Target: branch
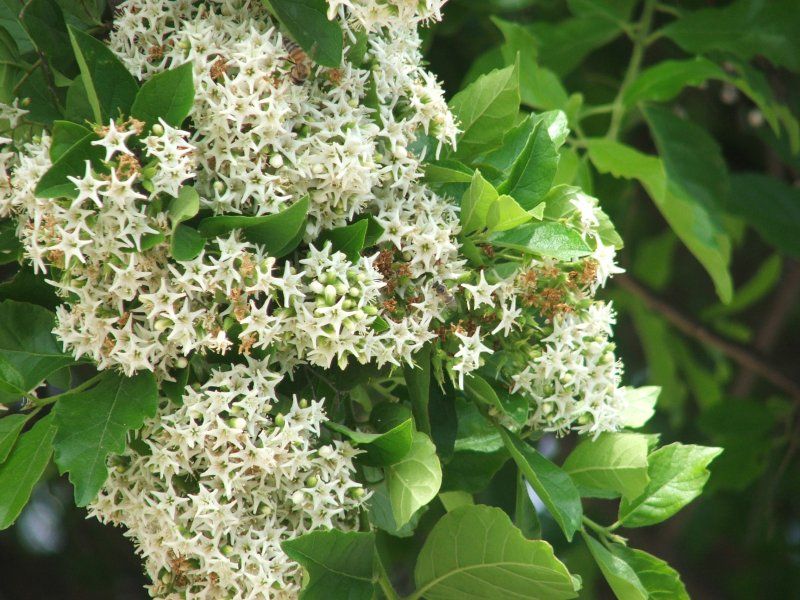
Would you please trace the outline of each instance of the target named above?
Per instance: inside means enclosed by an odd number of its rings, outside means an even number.
[[[621,275],[614,278],[615,282],[621,287],[641,299],[648,308],[659,313],[671,324],[677,329],[686,335],[715,348],[742,366],[765,379],[791,396],[795,402],[800,403],[800,384],[774,368],[760,356],[710,331],[700,324],[680,312],[671,305],[648,290],[629,276]]]

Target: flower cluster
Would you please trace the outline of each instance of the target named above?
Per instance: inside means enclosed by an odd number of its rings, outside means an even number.
[[[325,418],[321,401],[279,397],[275,388],[283,377],[266,362],[250,361],[246,364],[215,372],[203,387],[187,388],[179,407],[165,399],[156,418],[145,424],[140,441],[112,460],[112,471],[100,495],[90,507],[90,513],[102,521],[124,526],[145,559],[146,569],[153,582],[149,591],[156,597],[209,599],[296,598],[303,578],[299,566],[287,558],[280,547],[281,541],[318,528],[352,528],[355,508],[366,498],[364,489],[352,479],[354,450],[346,443],[334,441],[325,446],[319,438]]]

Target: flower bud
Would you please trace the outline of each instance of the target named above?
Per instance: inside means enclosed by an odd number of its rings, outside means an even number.
[[[326,303],[330,306],[335,305],[337,296],[337,291],[334,286],[329,284],[325,287],[324,292],[324,296]]]
[[[152,134],[156,136],[160,136],[164,134],[165,131],[163,127],[160,123],[157,123],[152,126],[151,130]]]

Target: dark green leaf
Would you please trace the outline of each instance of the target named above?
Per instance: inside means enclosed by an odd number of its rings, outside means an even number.
[[[732,176],[732,191],[729,197],[729,209],[746,220],[747,224],[753,227],[766,241],[780,250],[793,256],[800,257],[800,237],[797,232],[800,225],[800,189],[789,185],[774,177],[753,173]]]
[[[193,64],[189,62],[177,67],[154,75],[142,85],[137,94],[131,108],[131,115],[145,122],[150,127],[158,122],[159,117],[168,124],[175,127],[180,127],[192,108],[195,92],[193,80]]]
[[[69,472],[69,478],[74,486],[75,503],[79,506],[85,506],[95,498],[108,476],[106,460],[109,454],[123,453],[128,432],[141,427],[147,417],[152,417],[156,414],[158,392],[154,375],[146,372],[129,378],[107,371],[101,375],[99,381],[92,387],[84,391],[67,393],[59,399],[53,411],[58,431],[55,440],[55,460],[61,474]]]
[[[55,162],[69,150],[73,146],[84,138],[92,133],[89,129],[79,124],[68,121],[56,121],[53,123],[52,136],[52,140],[49,153],[51,161]]]
[[[626,562],[635,573],[639,581],[648,594],[648,600],[689,600],[689,596],[679,574],[666,562],[643,551],[618,544],[612,544],[612,553]]]
[[[465,394],[470,399],[509,417],[520,427],[526,423],[528,418],[528,401],[522,396],[509,394],[505,391],[496,391],[487,380],[474,373],[465,377]]]
[[[555,23],[543,21],[536,21],[527,28],[538,42],[538,62],[563,78],[581,64],[590,53],[615,39],[622,31],[619,23],[609,19],[599,19],[594,16],[565,19]]]
[[[326,231],[318,238],[319,244],[324,244],[327,240],[332,243],[333,250],[344,253],[351,262],[356,262],[360,257],[360,252],[364,247],[369,224],[368,219],[361,219],[350,225],[345,226]]]
[[[464,194],[461,200],[460,218],[462,226],[462,232],[466,234],[485,228],[489,207],[498,199],[498,194],[493,185],[484,179],[477,169],[473,174],[470,186]]]
[[[414,434],[413,420],[409,419],[383,433],[373,434],[356,431],[338,423],[331,421],[326,422],[326,427],[345,436],[355,445],[367,452],[358,458],[366,464],[378,466],[395,464],[407,456],[411,448]]]
[[[86,162],[90,161],[95,169],[100,170],[98,166],[105,156],[102,147],[90,143],[97,139],[94,133],[90,133],[77,142],[62,155],[41,178],[36,186],[35,193],[37,197],[46,198],[57,198],[62,197],[73,198],[77,196],[77,190],[75,186],[67,177],[83,177],[86,172]]]
[[[521,473],[518,473],[516,489],[514,519],[515,524],[526,538],[531,539],[537,539],[541,538],[541,524],[534,503],[535,494],[529,484]]]
[[[582,526],[582,506],[579,494],[569,475],[543,456],[532,447],[504,428],[499,428],[506,448],[525,477],[561,528],[567,539],[571,540],[574,535]]]
[[[50,375],[58,370],[75,362],[73,358],[62,351],[61,345],[52,333],[55,326],[54,314],[39,306],[7,300],[0,303],[0,384],[0,401],[11,401],[19,398],[35,388]]]
[[[13,414],[0,418],[0,463],[5,461],[12,449],[19,435],[30,416],[29,414]]]
[[[0,264],[16,263],[20,261],[23,255],[23,246],[17,234],[17,223],[11,219],[0,222]]]
[[[411,537],[422,515],[427,511],[427,507],[423,507],[417,511],[407,523],[401,527],[397,527],[394,517],[388,490],[384,481],[373,487],[373,492],[369,502],[369,519],[371,524],[395,537],[404,538]]]
[[[104,43],[77,29],[69,27],[70,40],[81,71],[81,80],[85,87],[89,103],[92,108],[95,122],[105,124],[109,119],[128,114],[138,90],[138,86],[134,78],[116,56]]]
[[[190,261],[195,259],[203,250],[207,239],[201,235],[198,231],[188,226],[182,224],[178,224],[173,231],[170,241],[170,253],[172,257],[179,261]]]
[[[339,67],[342,61],[343,47],[343,33],[338,23],[328,19],[327,14],[328,6],[326,0],[265,0],[266,4],[272,8],[281,23],[289,32],[295,40],[308,54],[314,61],[324,66],[335,68]]]
[[[502,468],[509,458],[508,452],[501,446],[499,450],[490,453],[466,451],[456,451],[445,467],[442,491],[466,491],[472,493],[477,493],[485,490],[497,472]]]
[[[800,15],[795,0],[738,0],[727,6],[700,10],[688,13],[665,27],[662,32],[689,53],[702,54],[714,51],[729,52],[745,60],[749,60],[758,55],[764,56],[774,64],[796,71],[800,71],[800,39],[797,34],[800,29]]]
[[[33,0],[25,3],[24,10],[20,10],[20,20],[24,28],[37,48],[46,58],[48,62],[60,72],[70,77],[74,76],[77,70],[71,53],[66,50],[71,46],[62,10],[54,0]]]
[[[499,145],[506,131],[513,126],[518,113],[520,100],[519,91],[519,73],[517,64],[482,76],[476,81],[453,97],[449,105],[459,122],[462,133],[458,140],[458,148],[454,156],[467,159]]]
[[[665,520],[673,515],[699,495],[710,474],[706,466],[723,451],[719,448],[674,443],[654,451],[648,458],[648,473],[650,481],[645,490],[639,497],[629,500],[623,498],[619,508],[619,520],[625,527],[641,527],[655,524]]]
[[[424,433],[431,435],[431,427],[429,413],[431,374],[431,344],[429,343],[414,355],[414,366],[403,364],[403,370],[406,386],[417,426]]]
[[[0,530],[8,528],[16,520],[29,498],[34,486],[40,478],[50,459],[53,449],[52,443],[57,430],[51,413],[40,420],[27,432],[21,435],[7,460],[0,465]]]
[[[11,279],[0,284],[0,300],[14,300],[18,302],[30,302],[52,310],[62,301],[55,293],[55,288],[47,283],[44,274],[34,274],[31,268],[22,267]]]
[[[498,193],[511,195],[526,210],[533,208],[545,196],[552,186],[558,165],[559,155],[555,144],[549,135],[543,123],[536,123],[522,151],[513,164],[508,177],[498,188]]]
[[[442,517],[430,533],[420,553],[415,570],[417,593],[414,597],[423,597],[428,600],[485,600],[491,598],[545,598],[552,600],[576,597],[571,578],[565,566],[556,558],[550,545],[542,540],[526,540],[501,509],[493,507],[477,505],[456,508]]]
[[[514,229],[489,236],[490,243],[497,246],[510,248],[544,257],[550,257],[565,261],[573,260],[590,254],[591,250],[578,232],[561,223],[551,222],[525,224]]]
[[[345,532],[334,529],[327,531],[315,531],[281,543],[281,547],[288,557],[301,564],[308,573],[309,578],[299,596],[301,600],[328,600],[334,598],[340,598],[350,600],[372,600],[375,592],[373,570],[375,550],[374,533]]]
[[[706,58],[697,56],[690,59],[680,60],[665,60],[643,71],[624,92],[623,101],[628,107],[640,101],[650,100],[660,102],[667,102],[679,94],[685,86],[699,86],[710,79],[726,80],[730,78],[721,67]]]
[[[364,243],[364,248],[369,248],[376,245],[384,233],[384,229],[376,219],[370,215],[366,219],[368,226]]]

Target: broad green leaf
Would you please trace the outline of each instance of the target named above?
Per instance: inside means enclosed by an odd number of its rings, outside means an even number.
[[[567,4],[571,12],[575,15],[581,17],[593,17],[611,20],[615,22],[625,22],[629,20],[634,7],[638,4],[638,0],[567,0]]]
[[[341,66],[343,50],[343,33],[337,21],[329,20],[327,15],[328,5],[325,0],[265,0],[266,5],[271,7],[281,23],[289,32],[297,43],[303,48],[314,61],[324,66],[335,68]]]
[[[206,238],[202,236],[199,232],[191,227],[179,223],[175,228],[170,239],[170,253],[173,258],[178,261],[191,261],[198,257],[203,250],[206,242]]]
[[[157,123],[160,118],[173,127],[180,127],[191,110],[194,99],[195,91],[193,79],[193,65],[190,61],[181,66],[155,74],[142,85],[137,94],[131,108],[131,115],[143,121],[150,127]]]
[[[642,586],[648,593],[647,600],[689,600],[689,596],[681,579],[679,573],[664,561],[643,551],[618,544],[612,544],[612,553],[626,562],[634,572]]]
[[[505,194],[500,196],[488,209],[486,224],[489,232],[498,232],[512,229],[529,221],[533,218],[533,215],[520,206],[514,198]]]
[[[12,449],[19,435],[30,416],[27,414],[13,414],[0,418],[0,463],[5,461]]]
[[[591,554],[618,600],[649,600],[649,595],[633,568],[624,560],[610,551],[602,544],[584,532],[583,537],[589,549]]]
[[[168,213],[174,228],[180,223],[196,216],[199,211],[200,205],[200,198],[195,188],[191,186],[186,185],[181,187],[177,197],[170,201],[168,208]]]
[[[58,400],[53,411],[58,432],[55,438],[55,461],[61,474],[69,472],[69,479],[73,483],[76,505],[85,506],[94,499],[108,476],[106,461],[109,454],[120,454],[125,450],[127,432],[141,427],[147,417],[152,417],[156,414],[158,393],[155,378],[151,373],[145,372],[130,378],[106,370],[95,385],[83,391],[67,393]]]
[[[0,465],[0,530],[8,528],[17,518],[30,497],[33,488],[46,468],[53,450],[53,441],[56,431],[52,413],[37,421],[30,430],[21,435],[6,461]]]
[[[86,161],[90,161],[96,170],[103,170],[98,167],[105,155],[101,146],[91,144],[97,137],[94,133],[90,133],[75,143],[55,161],[48,171],[42,176],[36,186],[35,191],[36,196],[42,198],[57,198],[61,197],[74,198],[78,195],[75,185],[66,177],[83,177],[86,172]]]
[[[338,251],[344,253],[351,262],[355,262],[359,259],[361,251],[364,247],[369,224],[369,220],[364,218],[349,225],[326,231],[318,238],[318,243],[323,244],[327,241],[331,242],[334,251]]]
[[[472,493],[478,493],[486,489],[498,471],[502,468],[509,458],[508,452],[501,446],[499,450],[490,453],[484,452],[456,451],[445,466],[442,491],[464,491]]]
[[[403,364],[403,372],[409,399],[411,403],[415,421],[420,430],[430,436],[431,432],[431,426],[429,413],[431,374],[431,344],[428,343],[414,355],[414,365]]]
[[[468,159],[499,145],[506,131],[513,126],[519,110],[520,97],[519,92],[519,70],[516,64],[479,77],[476,81],[454,96],[450,102],[451,109],[458,120],[462,133],[458,140],[458,147],[455,157]]]
[[[715,51],[728,52],[748,61],[756,56],[763,56],[775,65],[800,72],[800,39],[797,34],[800,29],[800,14],[795,0],[738,0],[727,6],[699,10],[685,14],[665,27],[662,33],[690,53],[703,54]]]
[[[551,189],[558,165],[559,155],[555,144],[549,135],[543,123],[536,123],[522,151],[513,164],[508,177],[498,188],[499,193],[512,195],[526,211],[533,208]]]
[[[539,539],[542,537],[541,533],[541,523],[536,510],[535,501],[537,497],[534,490],[526,480],[522,473],[518,471],[515,499],[514,522],[526,538],[531,539]]]
[[[594,16],[569,18],[556,22],[537,20],[526,28],[538,42],[538,62],[545,67],[550,69],[558,76],[562,78],[576,69],[591,52],[607,44],[619,36],[622,31],[619,23],[608,19],[599,19]]]
[[[55,318],[51,312],[37,305],[5,300],[0,305],[0,403],[16,400],[34,389],[49,376],[62,368],[75,363],[73,357],[63,352],[61,345],[52,332],[55,326]]]
[[[303,233],[309,206],[309,197],[306,196],[288,208],[278,213],[261,217],[239,216],[217,216],[207,218],[200,222],[198,229],[200,234],[206,237],[215,237],[223,235],[235,229],[244,229],[245,236],[249,241],[264,245],[269,254],[276,257],[280,257],[294,249],[293,242],[299,243],[299,238]]]
[[[503,428],[499,428],[506,448],[520,470],[560,527],[569,541],[580,528],[583,514],[580,496],[569,475],[547,459],[517,436]]]
[[[385,469],[386,480],[395,521],[398,527],[403,527],[418,509],[432,500],[439,491],[442,480],[442,472],[435,446],[425,434],[416,431],[413,437],[411,449],[402,460],[391,465]]]
[[[68,121],[54,121],[52,132],[52,140],[49,152],[51,161],[55,162],[73,146],[87,136],[92,133],[89,129],[79,124]]]
[[[73,27],[69,27],[70,40],[82,75],[81,80],[85,87],[95,122],[105,124],[112,118],[128,114],[138,91],[137,82],[107,45],[91,36]]]
[[[585,439],[574,449],[563,464],[563,468],[578,485],[590,490],[612,491],[627,498],[634,498],[643,492],[648,483],[648,445],[645,436],[632,433],[604,433],[595,439]]]
[[[519,62],[519,82],[521,102],[525,105],[537,109],[548,110],[564,108],[568,102],[569,97],[558,76],[550,70],[538,64],[538,41],[524,26],[495,18],[493,21],[501,31],[506,41],[501,47],[502,54],[505,64],[510,65]]]
[[[496,428],[483,416],[474,400],[467,401],[461,398],[456,398],[455,404],[457,419],[457,435],[454,445],[455,451],[470,451],[491,453],[503,448],[503,442]]]
[[[52,286],[47,283],[44,274],[34,274],[31,268],[20,268],[13,278],[0,284],[0,300],[14,300],[18,302],[31,302],[51,310],[61,303],[61,299],[56,295]]]
[[[729,210],[742,218],[759,233],[764,240],[778,249],[793,256],[800,257],[800,237],[797,232],[800,225],[800,189],[789,185],[774,177],[753,173],[746,173],[732,176],[732,189],[729,199]]]
[[[473,170],[457,160],[447,159],[440,161],[432,162],[425,165],[425,178],[428,183],[436,184],[459,183],[471,183],[473,175]]]
[[[406,538],[413,536],[420,519],[427,511],[428,507],[424,506],[417,510],[409,521],[400,528],[396,525],[388,490],[385,482],[381,482],[372,487],[372,494],[368,502],[369,518],[370,524],[386,532],[395,537]]]
[[[378,241],[383,235],[385,230],[375,218],[371,215],[366,218],[368,225],[364,243],[364,248],[369,248],[376,245]]]
[[[471,506],[475,504],[472,494],[464,491],[453,491],[449,492],[442,492],[438,495],[441,502],[447,512],[450,512],[458,508],[465,506]]]
[[[398,462],[409,454],[414,434],[413,420],[409,419],[383,433],[373,434],[353,430],[341,424],[330,421],[326,422],[326,427],[345,436],[355,445],[366,451],[366,454],[358,457],[367,464],[374,465],[390,465]]]
[[[281,547],[288,557],[302,565],[310,577],[298,597],[302,600],[328,600],[334,598],[340,598],[350,600],[371,600],[375,594],[373,569],[375,550],[374,533],[346,532],[334,529],[327,531],[315,531],[281,543]]]
[[[674,443],[654,451],[648,458],[648,474],[650,481],[642,494],[633,500],[623,499],[619,508],[619,520],[625,527],[641,527],[655,524],[665,520],[673,515],[699,495],[710,474],[707,468],[710,462],[723,451],[719,448]]]
[[[492,184],[482,177],[480,171],[476,170],[472,177],[471,183],[461,200],[460,218],[462,226],[462,232],[466,234],[485,228],[489,208],[497,199],[499,195]]]
[[[488,239],[490,243],[496,246],[505,247],[513,249],[543,257],[549,257],[564,261],[574,260],[590,254],[591,250],[578,232],[561,223],[553,222],[544,222],[540,223],[529,223],[508,231],[490,235]]]
[[[477,505],[456,508],[442,517],[430,533],[419,555],[415,570],[416,592],[411,599],[424,598],[428,600],[484,600],[490,598],[545,598],[552,600],[576,597],[571,578],[565,566],[556,558],[550,545],[542,540],[526,540],[501,509],[493,507]]]
[[[24,10],[18,5],[20,22],[39,52],[43,55],[50,65],[68,77],[73,77],[77,71],[72,54],[67,49],[71,46],[63,13],[56,0],[33,0],[24,4]]]
[[[621,424],[625,427],[637,428],[641,427],[652,417],[655,412],[655,405],[662,388],[656,386],[645,386],[636,388],[628,387],[623,388],[625,399],[625,405],[621,414]]]
[[[684,87],[691,86],[699,86],[709,79],[727,80],[730,78],[721,67],[704,57],[697,56],[689,59],[679,60],[665,60],[643,71],[624,92],[623,101],[625,105],[630,106],[641,101],[667,102],[679,94]]]
[[[709,207],[687,194],[686,190],[668,179],[664,163],[657,157],[647,155],[621,143],[603,139],[587,139],[586,145],[591,161],[600,172],[628,179],[636,179],[641,183],[673,230],[705,268],[714,282],[718,294],[724,302],[731,298],[732,286],[728,267],[730,259],[730,240],[722,228],[717,210]]]
[[[487,153],[476,158],[475,162],[479,168],[490,167],[495,171],[507,177],[518,156],[522,153],[532,133],[536,123],[534,115],[530,114],[523,119],[520,123],[507,131],[503,137],[501,145]]]

